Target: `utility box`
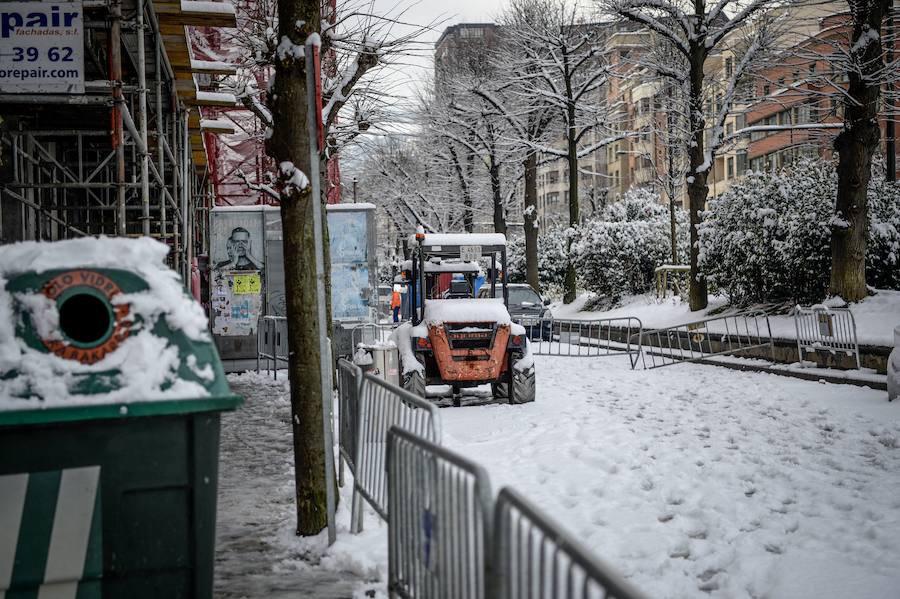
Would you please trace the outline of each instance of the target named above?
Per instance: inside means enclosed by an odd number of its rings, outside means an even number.
[[[177,275],[162,264],[169,248],[151,239],[112,238],[4,245],[0,276],[0,305],[11,309],[0,312],[0,527],[0,540],[8,549],[0,553],[0,593],[9,599],[64,592],[71,597],[212,597],[220,412],[236,408],[242,400],[231,394],[201,307],[186,294]]]
[[[377,322],[378,316],[376,232],[375,219],[375,205],[367,203],[351,203],[347,204],[333,204],[326,206],[330,245],[331,273],[331,299],[333,327],[333,353],[336,357],[352,355],[354,349],[352,343],[352,329],[359,324]]]
[[[210,254],[208,263],[209,285],[209,319],[214,339],[226,372],[240,372],[256,367],[258,322],[261,315],[285,316],[285,301],[280,208],[271,206],[254,205],[214,207],[210,212],[209,238]]]

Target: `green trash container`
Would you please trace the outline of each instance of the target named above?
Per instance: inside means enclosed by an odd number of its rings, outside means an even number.
[[[78,599],[94,597],[157,598],[212,597],[220,412],[238,407],[242,399],[231,394],[211,338],[196,331],[197,306],[181,290],[176,277],[162,271],[158,272],[86,267],[11,274],[0,271],[0,315],[13,320],[0,325],[0,598],[13,599],[51,596]],[[3,331],[15,331],[15,339],[3,341]],[[121,239],[100,242],[122,244],[138,242]]]

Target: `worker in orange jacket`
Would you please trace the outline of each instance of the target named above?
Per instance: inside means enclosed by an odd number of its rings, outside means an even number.
[[[395,287],[392,293],[390,306],[393,313],[393,322],[400,322],[401,297],[400,293]]]

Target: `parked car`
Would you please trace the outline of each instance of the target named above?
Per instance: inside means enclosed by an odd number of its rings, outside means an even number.
[[[543,300],[537,292],[528,284],[508,284],[509,302],[508,308],[511,318],[525,327],[530,339],[541,339],[549,341],[551,337],[551,315],[547,307],[549,300]],[[478,297],[490,297],[491,290],[489,286],[483,286],[479,291]],[[499,296],[502,292],[498,286],[496,292]]]

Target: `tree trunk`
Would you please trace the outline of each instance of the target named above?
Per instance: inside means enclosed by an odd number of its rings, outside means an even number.
[[[689,304],[692,311],[704,310],[708,304],[708,298],[706,278],[699,271],[699,237],[697,228],[701,221],[700,213],[704,209],[708,194],[707,177],[713,163],[705,164],[704,142],[703,89],[705,54],[702,40],[692,44],[690,66],[690,108],[691,142],[688,148],[690,167],[690,174],[688,178],[689,220],[690,231],[689,262]]]
[[[832,267],[829,288],[829,294],[839,296],[849,302],[862,300],[867,294],[865,271],[866,244],[868,234],[867,191],[871,175],[872,157],[879,144],[880,132],[877,120],[880,85],[878,73],[883,67],[882,47],[879,35],[858,50],[851,50],[851,56],[858,67],[849,69],[848,95],[851,100],[844,103],[844,128],[834,141],[834,148],[839,153],[837,199],[831,225],[832,237]],[[853,38],[854,45],[869,30],[880,34],[881,24],[891,1],[879,0],[867,2],[851,3],[851,11],[854,21]]]
[[[281,202],[288,337],[290,352],[288,369],[291,389],[291,415],[294,445],[294,458],[297,510],[297,535],[316,535],[327,525],[324,433],[322,424],[323,392],[331,392],[321,388],[319,337],[317,314],[316,280],[312,209],[320,209],[321,198],[313,198],[309,185],[302,190],[288,185],[282,193]],[[289,161],[298,169],[308,171],[310,162],[308,139],[305,61],[301,58],[276,61],[273,92],[268,95],[274,123],[273,132],[267,143],[267,152],[278,163]],[[278,5],[279,39],[287,38],[302,46],[309,34],[320,30],[319,2],[310,0],[281,0]]]
[[[537,208],[537,154],[530,151],[524,162],[524,208],[523,212],[524,222],[526,273],[526,280],[536,291],[541,292],[538,268],[538,236],[539,230]]]
[[[495,157],[492,153],[490,157],[490,175],[493,203],[493,220],[494,232],[506,235],[507,231],[507,226],[502,199],[500,179],[500,168]]]
[[[464,179],[464,205],[465,209],[464,218],[464,230],[468,233],[474,233],[474,217],[473,202],[471,190],[471,183],[473,179],[472,175],[473,173],[475,156],[473,152],[467,150],[466,157],[464,174],[460,177]]]
[[[574,103],[570,101],[567,110],[567,141],[568,187],[569,227],[575,230],[580,224],[580,212],[578,192],[578,164],[576,131],[574,123],[575,119],[575,108]],[[565,292],[563,300],[566,305],[572,302],[576,299],[576,275],[571,248],[572,244],[572,237],[567,235],[567,263],[565,279]],[[567,90],[571,89],[568,82]]]

